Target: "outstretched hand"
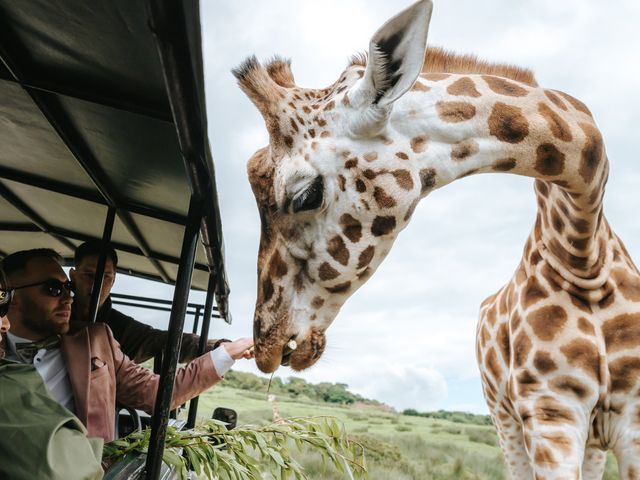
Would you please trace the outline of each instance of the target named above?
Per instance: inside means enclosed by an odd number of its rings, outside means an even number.
[[[232,342],[226,342],[222,344],[223,347],[231,357],[235,360],[241,359],[242,358],[247,359],[251,359],[254,355],[254,351],[253,347],[254,343],[252,338],[245,337],[236,340]]]

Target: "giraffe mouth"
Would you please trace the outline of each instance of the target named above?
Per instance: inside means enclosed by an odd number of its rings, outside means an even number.
[[[315,328],[310,330],[309,334],[301,340],[299,336],[292,336],[278,344],[267,344],[260,342],[256,342],[256,363],[259,369],[265,373],[271,373],[281,366],[287,366],[297,371],[305,370],[315,364],[324,351],[326,344],[326,338],[323,331]],[[291,339],[297,339],[295,349],[291,348]]]

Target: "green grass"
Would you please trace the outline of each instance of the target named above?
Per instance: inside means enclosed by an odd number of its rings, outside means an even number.
[[[452,421],[446,419],[404,415],[368,406],[348,406],[314,401],[300,397],[293,399],[280,395],[277,400],[282,417],[309,416],[334,416],[342,422],[350,436],[365,447],[368,471],[372,480],[384,479],[405,480],[495,480],[509,479],[493,426],[474,423],[461,423],[459,417]],[[199,405],[199,416],[209,417],[214,408],[220,406],[232,408],[238,411],[238,424],[265,424],[272,420],[272,411],[266,393],[241,390],[218,385],[201,395]],[[310,479],[335,480],[346,478],[335,472],[330,464],[325,465],[317,454],[309,450],[304,450],[295,457],[303,465]],[[615,459],[610,455],[604,480],[615,480],[619,478],[616,472]]]

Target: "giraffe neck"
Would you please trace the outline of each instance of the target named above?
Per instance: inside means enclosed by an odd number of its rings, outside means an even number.
[[[578,101],[567,95],[488,75],[427,75],[422,76],[414,88],[415,92],[391,118],[392,126],[411,138],[411,145],[423,184],[423,194],[471,174],[505,172],[535,178],[538,207],[537,219],[523,258],[525,269],[533,270],[537,262],[544,260],[561,280],[581,289],[596,289],[605,284],[611,263],[612,249],[610,243],[616,240],[602,214],[602,200],[608,172],[608,165],[601,137],[587,108]]]

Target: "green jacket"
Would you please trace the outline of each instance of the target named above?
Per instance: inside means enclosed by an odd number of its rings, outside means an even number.
[[[42,379],[33,366],[0,359],[0,458],[0,478],[5,479],[54,480],[101,479],[103,475],[101,460],[103,439],[87,438],[85,428],[75,416],[55,401],[50,395]]]

